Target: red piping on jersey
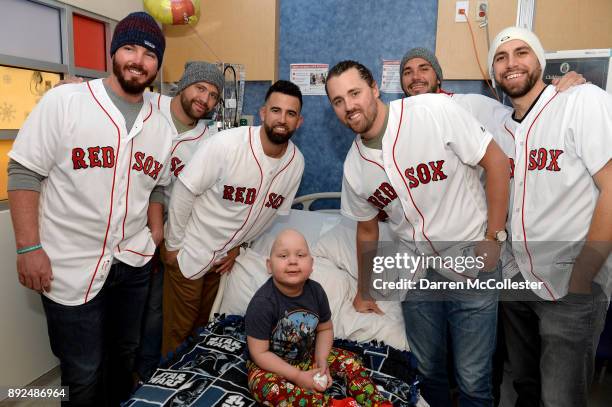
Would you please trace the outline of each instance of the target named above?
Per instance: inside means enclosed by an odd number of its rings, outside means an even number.
[[[291,157],[285,166],[278,171],[271,180],[266,191],[265,195],[258,213],[254,221],[251,226],[242,236],[246,236],[250,231],[256,223],[256,222],[260,215],[266,202],[265,198],[267,197],[273,183],[277,176],[281,174],[292,162],[295,156],[296,150],[295,144],[293,147],[293,153]]]
[[[128,249],[124,249],[124,251],[128,252],[144,257],[153,257],[154,253],[152,254],[145,254],[141,253]]]
[[[551,296],[554,301],[557,300],[548,286],[539,276],[537,276],[533,270],[533,264],[532,257],[527,244],[527,239],[526,235],[524,213],[525,215],[525,200],[527,180],[528,156],[528,139],[532,128],[535,123],[541,114],[548,105],[559,93],[558,90],[542,108],[538,113],[529,127],[525,140],[525,161],[523,183],[523,193],[521,209],[522,209],[521,218],[523,233],[523,237],[525,249],[528,255],[530,266],[530,271],[533,276],[544,285],[546,289]]]
[[[162,97],[161,92],[158,96],[158,98],[157,105],[159,111],[161,108],[161,95]]]
[[[205,126],[204,130],[196,137],[185,139],[178,142],[172,150],[170,155],[174,154],[175,151],[178,146],[182,143],[188,141],[193,141],[197,140],[202,137],[207,130],[208,130],[208,126]]]
[[[129,192],[130,188],[131,180],[132,167],[133,149],[133,139],[131,140],[130,157],[130,161],[128,169],[128,174],[127,189],[125,203],[126,208],[123,222],[122,227],[122,238],[120,242],[117,246],[119,252],[121,252],[120,244],[125,238],[125,225],[128,213]],[[134,251],[127,249],[123,250],[145,257],[151,257],[155,254],[145,254]]]
[[[504,127],[507,132],[509,133],[513,140],[515,140],[515,137],[512,131],[509,129],[508,128],[504,122]]]
[[[354,141],[354,142],[358,152],[361,157],[366,161],[376,165],[377,166],[386,174],[383,167],[378,163],[365,157],[363,153],[361,151],[357,142],[357,140]],[[405,219],[407,223],[411,225],[413,230],[413,241],[416,246],[415,232],[415,228],[412,224],[408,219],[405,213],[402,208],[402,212]],[[413,273],[413,279],[416,274],[417,273]],[[400,118],[400,122],[401,124],[401,120]]]
[[[436,255],[440,256],[433,244],[425,232],[425,220],[424,216],[418,207],[415,203],[411,193],[411,190],[407,184],[405,179],[397,163],[395,156],[395,150],[401,127],[402,123],[404,106],[404,98],[401,101],[401,110],[398,128],[395,139],[393,144],[392,155],[395,167],[399,174],[401,179],[405,186],[414,207],[417,211],[423,222],[422,233],[425,238]],[[474,279],[474,277],[467,276],[460,273],[449,267],[453,272],[462,277],[470,279]]]
[[[128,210],[128,202],[131,177],[131,172],[133,152],[133,137],[130,142],[130,160],[128,168],[127,189],[126,193],[125,206],[125,213],[122,225],[122,238],[120,242],[117,246],[119,252],[121,252],[120,244],[125,238],[125,223],[127,218]]]
[[[151,116],[153,111],[152,104],[149,102],[150,109],[148,115],[144,118],[143,123],[147,121]]]
[[[217,253],[225,249],[228,245],[246,224],[249,218],[253,208],[251,204],[246,218],[242,225],[235,232],[227,242],[219,249],[213,251],[213,255],[211,259],[200,271],[200,272],[205,269],[213,262],[215,258]],[[263,172],[260,164],[253,149],[252,140],[252,127],[249,127],[249,141],[250,149],[257,165],[259,169],[260,175],[260,181],[259,185],[257,189],[258,193],[259,193],[263,179]]]
[[[364,160],[373,164],[377,166],[382,170],[384,171],[384,168],[378,163],[365,157],[359,148],[357,141],[358,140],[354,140],[355,145],[359,154]]]
[[[113,179],[110,200],[110,209],[107,224],[106,230],[103,243],[102,251],[99,258],[93,275],[90,281],[88,288],[86,292],[84,301],[87,302],[91,287],[96,276],[99,268],[100,263],[104,255],[109,231],[113,208],[115,182],[118,163],[119,154],[121,145],[120,130],[119,128],[110,115],[104,108],[95,96],[92,90],[89,82],[87,82],[87,86],[92,96],[96,102],[108,117],[115,127],[117,131],[117,144],[116,156],[113,174]]]
[[[450,92],[449,92],[439,87],[437,93],[443,94],[451,96],[452,96],[456,93]]]

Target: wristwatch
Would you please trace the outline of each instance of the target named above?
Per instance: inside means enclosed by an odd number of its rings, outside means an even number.
[[[485,239],[494,241],[501,245],[502,244],[507,240],[507,233],[505,230],[503,230],[492,232],[486,231],[485,235]]]

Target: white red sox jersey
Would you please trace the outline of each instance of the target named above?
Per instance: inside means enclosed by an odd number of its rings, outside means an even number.
[[[408,222],[414,227],[417,250],[424,254],[457,257],[473,252],[473,242],[482,240],[486,231],[487,213],[486,197],[476,167],[484,155],[492,137],[468,112],[445,95],[425,94],[391,102],[389,106],[389,119],[382,145],[384,168],[399,198]],[[449,278],[462,281],[466,276],[472,277],[479,272],[475,267],[460,274],[453,269],[438,269]]]
[[[174,125],[170,108],[172,97],[167,96],[156,93],[146,93],[153,104],[166,119],[172,129],[172,145],[170,163],[171,182],[170,187],[164,189],[166,198],[165,203],[167,209],[174,182],[180,173],[188,163],[202,141],[210,135],[208,127],[205,120],[199,120],[194,128],[179,134]]]
[[[376,217],[380,220],[388,221],[391,229],[400,240],[409,243],[414,243],[414,230],[411,224],[407,222],[403,209],[395,191],[391,185],[383,166],[382,151],[364,146],[360,136],[357,135],[348,153],[344,163],[341,202],[341,214],[356,221],[367,221]]]
[[[476,94],[448,94],[451,98],[468,111],[491,133],[495,141],[509,159],[510,169],[509,208],[509,213],[511,212],[513,203],[513,196],[514,186],[513,181],[515,149],[514,135],[504,125],[506,120],[512,113],[512,109],[487,96]],[[509,240],[503,246],[500,256],[502,264],[503,276],[506,278],[511,278],[519,272],[518,266],[514,258],[510,242],[511,238],[511,222],[509,216],[506,225],[506,229],[509,235]],[[485,184],[484,170],[479,166],[479,171],[482,183]]]
[[[39,221],[41,243],[50,259],[54,278],[47,296],[54,301],[66,305],[82,304],[92,299],[103,286],[114,258],[133,266],[142,266],[149,261],[156,248],[147,225],[147,209],[151,192],[156,185],[167,185],[170,180],[167,163],[169,159],[171,142],[171,130],[166,120],[146,100],[129,134],[126,128],[124,117],[111,101],[100,79],[84,83],[67,85],[53,89],[46,94],[28,117],[20,131],[9,156],[27,168],[47,178],[42,183],[40,198]]]
[[[303,155],[293,143],[289,142],[285,153],[279,160],[265,156],[260,138],[260,127],[240,127],[218,133],[203,141],[188,165],[179,175],[179,179],[191,193],[196,196],[182,242],[175,242],[167,235],[167,246],[171,248],[180,247],[178,258],[180,269],[186,278],[197,279],[209,270],[217,260],[223,257],[227,251],[245,242],[251,241],[264,231],[277,215],[287,215],[300,182],[304,167]]]
[[[513,250],[522,274],[527,281],[542,282],[542,288],[535,291],[542,299],[557,300],[567,293],[574,261],[581,247],[575,243],[585,240],[599,195],[599,191],[592,178],[612,157],[612,96],[592,85],[582,85],[558,94],[552,86],[547,86],[520,124],[509,118],[504,125],[513,133],[516,144],[516,158],[514,176],[515,191],[512,218]],[[609,297],[612,289],[611,257],[606,265],[595,278]]]
[[[365,146],[358,134],[355,139],[348,153],[344,163],[341,199],[341,214],[356,221],[367,221],[376,217],[387,222],[391,230],[399,241],[412,253],[416,253],[415,238],[415,229],[407,220],[401,203],[387,176],[383,165],[382,150],[374,149]],[[411,270],[411,280],[422,276],[423,270]]]

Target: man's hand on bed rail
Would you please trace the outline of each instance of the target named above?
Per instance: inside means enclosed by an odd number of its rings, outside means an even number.
[[[216,266],[213,270],[218,273],[223,274],[231,271],[235,262],[236,257],[240,254],[240,245],[227,252],[226,256],[215,262],[215,266]]]
[[[360,313],[375,313],[379,315],[384,315],[384,313],[379,307],[374,299],[367,299],[363,298],[358,292],[353,300],[353,305],[356,311]]]

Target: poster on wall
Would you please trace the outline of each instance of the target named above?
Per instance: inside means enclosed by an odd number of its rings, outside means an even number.
[[[329,68],[329,64],[300,63],[302,64],[290,64],[290,75],[291,81],[299,87],[303,95],[326,95],[325,88],[325,84]]]
[[[403,93],[401,88],[399,67],[400,65],[400,60],[387,60],[383,59],[381,85],[380,90],[384,93]]]

